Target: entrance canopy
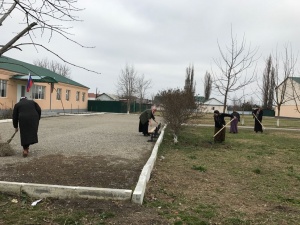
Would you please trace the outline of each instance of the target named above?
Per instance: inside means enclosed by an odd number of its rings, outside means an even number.
[[[31,75],[31,77],[33,81],[33,82],[42,83],[57,83],[59,82],[54,79],[54,78],[47,76],[41,76]],[[27,81],[28,79],[28,75],[15,75],[10,79],[18,80]]]

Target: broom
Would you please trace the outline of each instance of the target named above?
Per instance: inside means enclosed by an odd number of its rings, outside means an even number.
[[[15,131],[11,138],[6,142],[0,142],[0,157],[6,156],[10,156],[14,154],[14,152],[12,148],[11,148],[9,144],[12,140],[17,132],[18,131]]]

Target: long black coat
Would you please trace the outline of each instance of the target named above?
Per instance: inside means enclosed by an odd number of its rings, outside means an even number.
[[[139,119],[140,119],[139,126],[139,132],[143,132],[144,134],[148,134],[149,121],[152,117],[153,120],[155,120],[155,118],[153,114],[151,109],[146,109],[148,110],[143,111],[140,116]]]
[[[22,146],[26,145],[30,145],[36,143],[38,143],[38,135],[37,135],[40,117],[41,117],[41,109],[39,105],[35,102],[33,100],[29,100],[24,98],[20,100],[17,104],[15,104],[13,111],[13,124],[14,128],[18,128],[19,127],[20,132],[21,144]]]
[[[254,131],[256,132],[261,131],[259,132],[263,132],[262,125],[261,125],[263,117],[263,110],[259,109],[261,110],[255,109],[257,110],[253,110],[253,117],[255,121],[254,127]],[[256,115],[256,119],[255,117]]]

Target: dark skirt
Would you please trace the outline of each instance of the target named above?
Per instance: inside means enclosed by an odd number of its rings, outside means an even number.
[[[145,135],[148,134],[148,130],[149,122],[148,121],[144,124],[141,123],[141,120],[139,123],[139,132],[141,132]]]
[[[235,119],[231,122],[230,131],[230,133],[238,133],[238,125],[237,127],[238,123],[238,119],[237,118]]]
[[[257,132],[263,132],[262,126],[260,122],[262,121],[259,122],[255,117],[254,131]]]
[[[218,134],[214,137],[214,142],[221,142],[225,141],[226,126],[225,128],[222,128],[224,129],[215,127],[215,134],[221,129],[222,129]]]

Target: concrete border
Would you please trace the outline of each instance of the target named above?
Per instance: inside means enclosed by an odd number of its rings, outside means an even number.
[[[132,200],[131,201],[138,204],[142,204],[143,202],[144,197],[147,183],[149,181],[151,173],[156,161],[158,149],[163,139],[164,133],[166,126],[167,125],[165,125],[161,132],[161,133],[158,139],[157,140],[155,145],[152,151],[152,153],[150,157],[144,167],[142,171],[135,189],[132,196]]]
[[[53,197],[56,198],[74,198],[97,199],[101,199],[122,200],[131,200],[132,190],[120,189],[99,188],[89,187],[70,186],[54,185],[28,183],[8,182],[0,181],[0,192],[19,194],[23,192],[27,194],[32,197],[41,198]]]
[[[130,200],[135,203],[142,204],[145,192],[147,182],[148,182],[157,157],[158,148],[162,141],[163,140],[164,132],[166,125],[165,125],[160,134],[158,138],[150,156],[142,171],[134,191],[126,189],[94,188],[96,187],[69,186],[28,183],[12,182],[0,181],[0,191],[6,193],[20,194],[23,192],[27,193],[30,197],[43,198],[51,197],[58,198],[76,198],[95,199],[118,200]],[[0,122],[12,122],[11,118],[6,120],[0,120]],[[87,115],[96,115],[94,114],[84,114]],[[82,113],[77,115],[83,115]]]

